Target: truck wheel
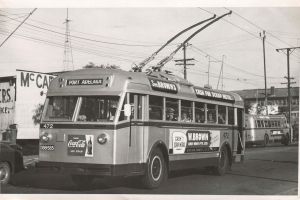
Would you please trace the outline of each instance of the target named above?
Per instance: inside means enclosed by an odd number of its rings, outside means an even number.
[[[143,185],[147,188],[150,189],[159,187],[163,182],[166,179],[167,171],[166,163],[164,157],[162,153],[159,149],[154,149],[151,153],[149,158],[147,164],[144,176],[143,176],[142,181]]]
[[[79,188],[82,189],[90,188],[94,182],[94,178],[90,176],[84,175],[71,175],[72,180],[75,185]]]
[[[221,176],[225,174],[229,168],[230,167],[229,158],[228,150],[227,150],[226,146],[222,146],[222,148],[221,148],[219,157],[218,161],[218,165],[215,170],[217,175]]]
[[[10,181],[11,173],[11,169],[8,163],[6,162],[0,162],[0,181],[1,185],[5,185],[6,184]]]
[[[269,137],[270,136],[266,135],[264,137],[264,147],[268,146],[266,145],[269,144]]]

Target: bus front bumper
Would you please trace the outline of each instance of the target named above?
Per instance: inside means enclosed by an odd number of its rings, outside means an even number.
[[[38,172],[51,173],[76,174],[81,175],[108,176],[127,176],[140,175],[144,174],[145,168],[145,164],[135,164],[137,163],[129,164],[121,164],[117,165],[103,164],[96,164],[76,163],[54,162],[41,161],[36,164],[36,169]]]

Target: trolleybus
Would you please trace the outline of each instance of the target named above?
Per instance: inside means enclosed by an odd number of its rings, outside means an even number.
[[[290,138],[289,130],[287,120],[285,116],[283,115],[266,115],[268,116],[260,115],[245,115],[245,121],[246,141],[246,145],[262,144],[265,146],[270,143],[280,142],[281,143],[287,145],[289,144]]]
[[[51,82],[45,103],[40,129],[39,162],[37,166],[40,169],[63,171],[69,173],[76,184],[86,187],[96,176],[139,176],[145,187],[150,188],[159,187],[172,170],[202,167],[206,166],[213,167],[218,175],[224,175],[234,162],[243,160],[245,138],[243,130],[244,105],[240,96],[234,93],[197,87],[185,80],[173,75],[160,72],[145,73],[141,72],[128,72],[120,70],[94,68],[67,72],[60,75]]]

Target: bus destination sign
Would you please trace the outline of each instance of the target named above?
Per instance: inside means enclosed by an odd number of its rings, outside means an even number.
[[[103,79],[68,79],[66,85],[69,86],[75,86],[90,85],[102,85],[103,83]]]
[[[149,79],[150,83],[151,86],[153,90],[165,92],[172,93],[177,93],[178,91],[176,84],[172,83],[159,80],[153,79]]]
[[[217,100],[234,101],[234,98],[230,95],[218,92],[206,90],[198,88],[194,88],[195,93],[197,97],[207,98]]]

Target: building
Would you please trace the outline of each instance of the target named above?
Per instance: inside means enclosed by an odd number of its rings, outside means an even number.
[[[288,89],[286,88],[276,88],[272,87],[269,89],[267,89],[268,99],[268,105],[277,105],[278,107],[278,114],[283,114],[287,116],[288,114]],[[265,90],[263,89],[248,89],[246,90],[232,91],[238,94],[244,99],[245,107],[247,110],[247,106],[257,103],[260,107],[264,105],[265,98],[265,94],[264,96]],[[290,89],[291,95],[291,118],[292,124],[295,124],[299,119],[299,87],[293,87]]]

